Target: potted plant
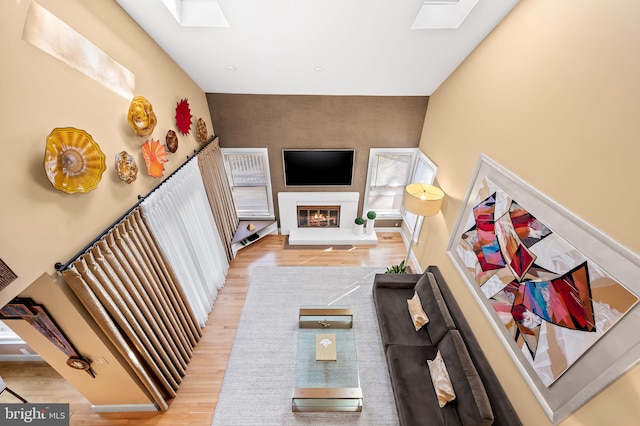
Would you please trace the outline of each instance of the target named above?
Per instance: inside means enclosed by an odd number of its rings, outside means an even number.
[[[407,273],[407,267],[405,266],[405,262],[403,259],[402,261],[399,265],[395,265],[388,267],[386,273],[389,274],[398,274]]]
[[[364,218],[360,216],[359,216],[357,217],[356,217],[354,222],[355,222],[354,232],[356,235],[360,235],[363,233],[364,223]]]
[[[373,234],[374,232],[374,226],[375,220],[377,216],[376,212],[372,210],[371,210],[366,213],[367,219],[366,230],[368,234]]]

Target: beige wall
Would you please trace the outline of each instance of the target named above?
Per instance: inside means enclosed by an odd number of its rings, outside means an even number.
[[[481,343],[513,403],[526,425],[540,425],[548,423],[536,400],[446,255],[445,250],[479,154],[484,153],[566,208],[636,253],[640,253],[640,229],[636,224],[640,204],[635,187],[640,181],[640,125],[640,3],[635,0],[608,2],[597,0],[523,0],[505,20],[431,97],[425,121],[420,147],[439,166],[438,183],[447,195],[441,215],[427,219],[416,252],[422,268],[430,264],[439,265],[471,322]],[[636,367],[563,422],[564,426],[574,425],[635,424],[640,416],[640,367]]]
[[[145,195],[162,180],[148,177],[140,149],[145,140],[134,136],[127,122],[127,113],[130,101],[108,90],[98,83],[22,40],[23,26],[30,2],[26,0],[0,1],[0,54],[3,63],[0,81],[3,105],[0,120],[3,136],[0,140],[3,160],[0,169],[0,258],[20,277],[0,294],[0,306],[18,294],[33,297],[37,303],[43,303],[81,353],[106,359],[110,364],[94,365],[98,378],[92,379],[85,373],[72,370],[64,364],[65,358],[53,345],[22,325],[13,325],[14,329],[42,356],[94,404],[149,404],[149,398],[140,390],[109,344],[103,342],[101,334],[91,322],[82,322],[87,316],[54,270],[54,263],[67,261],[135,203],[138,195]],[[212,128],[206,98],[203,92],[128,16],[114,1],[40,0],[39,4],[61,19],[135,75],[135,94],[144,96],[152,103],[159,122],[151,137],[164,143],[167,130],[175,129],[174,110],[179,99],[188,98],[195,120],[202,116],[212,134]],[[97,189],[85,194],[67,194],[53,188],[44,173],[43,162],[46,138],[53,128],[68,126],[83,129],[93,136],[106,156],[107,168]],[[123,149],[134,155],[140,169],[137,180],[129,185],[120,181],[115,173],[114,158]],[[179,149],[165,165],[165,177],[177,168],[198,147],[193,130],[188,136],[179,136]]]

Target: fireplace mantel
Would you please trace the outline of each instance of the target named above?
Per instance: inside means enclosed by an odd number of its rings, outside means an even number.
[[[296,245],[323,245],[327,244],[340,245],[365,244],[377,244],[377,237],[375,233],[358,235],[354,234],[354,220],[357,216],[359,197],[359,192],[279,192],[278,197],[281,234],[289,235],[289,244]],[[324,206],[332,206],[339,205],[341,219],[338,228],[298,228],[297,206],[305,205]]]

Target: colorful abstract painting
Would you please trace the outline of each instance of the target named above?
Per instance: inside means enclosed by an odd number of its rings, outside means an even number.
[[[480,318],[472,308],[464,314],[473,327],[486,333],[486,319],[512,360],[512,365],[502,364],[493,368],[504,369],[500,374],[513,374],[515,366],[552,424],[557,425],[640,363],[640,302],[640,254],[630,250],[484,154],[480,154],[445,251],[485,318]],[[601,224],[617,220],[617,201],[595,198],[589,204]],[[513,163],[542,182],[548,180],[532,165]],[[628,224],[629,232],[638,232],[636,224]],[[478,334],[479,338],[488,341],[493,337]],[[571,188],[562,188],[561,194],[567,193]],[[455,283],[456,277],[448,276]]]
[[[460,233],[456,250],[458,256],[503,325],[545,386],[550,386],[621,319],[638,301],[638,297],[565,240],[488,178],[484,178],[473,195],[472,208]]]

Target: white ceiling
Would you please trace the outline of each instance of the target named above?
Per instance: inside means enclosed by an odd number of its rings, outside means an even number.
[[[519,0],[290,0],[217,0],[222,15],[217,17],[219,23],[228,22],[228,27],[201,27],[181,26],[169,10],[172,6],[179,13],[181,5],[211,2],[213,0],[115,0],[145,30],[206,93],[341,95],[418,96],[429,96],[455,69],[508,13]],[[411,29],[419,14],[428,19],[432,11],[452,15],[469,13],[457,29]]]

